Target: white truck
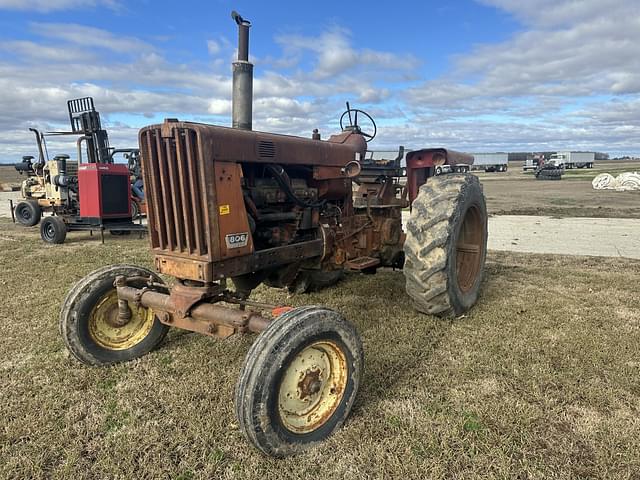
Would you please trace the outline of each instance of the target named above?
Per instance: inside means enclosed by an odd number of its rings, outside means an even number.
[[[474,159],[473,169],[481,169],[487,172],[506,172],[508,168],[508,153],[473,153]]]
[[[550,156],[549,161],[552,161],[555,165],[564,167],[565,169],[580,168],[593,168],[595,157],[595,152],[558,152]]]

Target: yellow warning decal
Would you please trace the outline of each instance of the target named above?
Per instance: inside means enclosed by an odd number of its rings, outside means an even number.
[[[226,204],[227,205],[220,205],[219,210],[219,214],[222,215],[226,215],[230,214],[230,205]]]

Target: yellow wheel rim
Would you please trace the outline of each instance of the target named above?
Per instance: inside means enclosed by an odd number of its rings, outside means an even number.
[[[128,302],[131,313],[131,319],[123,325],[118,326],[118,299],[116,289],[102,297],[92,310],[89,319],[89,333],[94,342],[104,348],[111,350],[123,350],[131,348],[141,342],[149,333],[154,323],[155,316],[152,310],[141,306],[137,307]]]
[[[348,370],[346,356],[336,343],[329,341],[318,341],[303,349],[291,362],[287,367],[280,385],[278,397],[278,406],[280,418],[284,427],[295,433],[302,434],[309,433],[324,425],[336,410],[342,399],[347,384]]]

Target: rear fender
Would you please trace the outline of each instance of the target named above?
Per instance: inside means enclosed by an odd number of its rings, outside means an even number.
[[[407,183],[409,199],[410,204],[416,198],[420,186],[427,182],[428,177],[433,175],[433,167],[441,165],[449,165],[454,166],[458,164],[463,164],[470,165],[474,163],[474,159],[473,155],[442,148],[427,149],[417,150],[410,152],[406,155],[407,169]]]

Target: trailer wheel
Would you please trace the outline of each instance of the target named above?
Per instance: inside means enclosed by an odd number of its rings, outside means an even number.
[[[282,457],[300,452],[327,438],[343,424],[353,405],[363,373],[363,348],[355,327],[335,311],[315,306],[295,308],[275,319],[257,339],[248,352],[236,388],[234,404],[240,428],[246,438],[256,447],[267,455]]]
[[[60,316],[60,332],[67,348],[80,362],[91,365],[103,365],[132,360],[149,352],[161,342],[170,328],[161,323],[151,309],[129,303],[131,314],[130,320],[122,326],[118,321],[118,301],[116,289],[114,285],[115,278],[120,275],[152,278],[155,283],[165,283],[156,274],[142,267],[127,265],[113,265],[98,269],[85,277],[73,286],[68,293],[62,305]],[[131,282],[132,286],[142,288],[147,284],[141,279],[136,282]]]
[[[18,203],[15,208],[15,213],[16,219],[21,225],[29,227],[35,225],[41,220],[41,208],[36,200],[23,200]]]
[[[466,174],[443,177],[432,177],[422,186],[412,205],[412,210],[407,226],[407,235],[404,247],[405,258],[404,271],[407,294],[412,298],[415,308],[424,313],[446,316],[459,315],[472,307],[477,301],[484,270],[487,246],[487,217],[485,201],[480,182],[476,176]]]
[[[66,225],[64,222],[59,216],[50,216],[41,221],[40,232],[42,240],[51,244],[63,244],[66,237],[67,231]]]

